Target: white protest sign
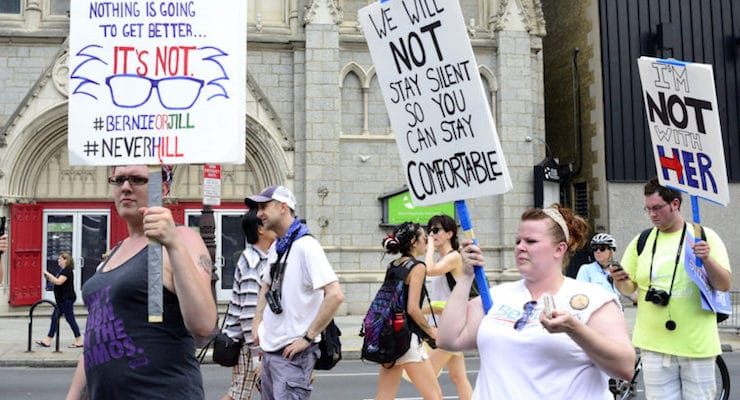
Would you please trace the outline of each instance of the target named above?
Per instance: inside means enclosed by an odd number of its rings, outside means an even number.
[[[480,77],[477,65],[466,29],[459,3],[436,0],[392,0],[381,3],[376,2],[359,10],[358,15],[374,64],[398,147],[408,185],[416,205],[430,205],[471,198],[504,193],[513,187]]]
[[[652,141],[657,174],[661,185],[668,186],[695,196],[709,200],[722,205],[727,205],[730,200],[721,129],[712,66],[705,64],[689,63],[680,61],[640,57],[638,63],[643,92],[648,125]]]
[[[223,163],[243,163],[245,158],[246,70],[246,32],[247,2],[242,0],[221,0],[106,2],[76,0],[70,2],[69,83],[69,125],[68,138],[69,160],[72,165],[173,164],[218,162]]]

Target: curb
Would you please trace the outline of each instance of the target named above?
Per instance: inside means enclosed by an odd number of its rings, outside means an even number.
[[[10,367],[15,368],[22,367],[45,368],[73,368],[77,366],[78,360],[64,359],[18,359],[4,360],[0,360],[0,367]]]

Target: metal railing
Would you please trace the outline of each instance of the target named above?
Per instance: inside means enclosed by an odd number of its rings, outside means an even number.
[[[731,303],[733,306],[733,311],[729,318],[724,321],[718,325],[719,331],[726,332],[733,332],[737,335],[740,335],[740,290],[730,290]]]
[[[56,340],[55,347],[55,352],[59,352],[60,342],[60,334],[61,328],[59,324],[61,315],[60,314],[56,303],[50,300],[43,299],[36,302],[32,305],[29,311],[28,337],[27,346],[27,352],[32,352],[32,341],[33,313],[35,308],[39,305],[43,303],[48,303],[53,307],[56,312],[57,322]]]

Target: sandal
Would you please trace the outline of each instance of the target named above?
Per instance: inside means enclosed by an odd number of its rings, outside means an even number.
[[[84,344],[79,344],[73,343],[69,345],[68,348],[83,348],[84,346]]]
[[[43,347],[48,348],[50,347],[50,345],[43,342],[44,341],[38,340],[34,342],[36,343],[36,344]]]

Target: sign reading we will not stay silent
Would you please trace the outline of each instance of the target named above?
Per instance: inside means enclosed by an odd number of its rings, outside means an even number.
[[[430,205],[502,193],[511,189],[512,184],[467,33],[459,3],[436,0],[391,0],[371,4],[358,11],[358,18],[364,31],[395,136],[407,181],[415,205]]]

